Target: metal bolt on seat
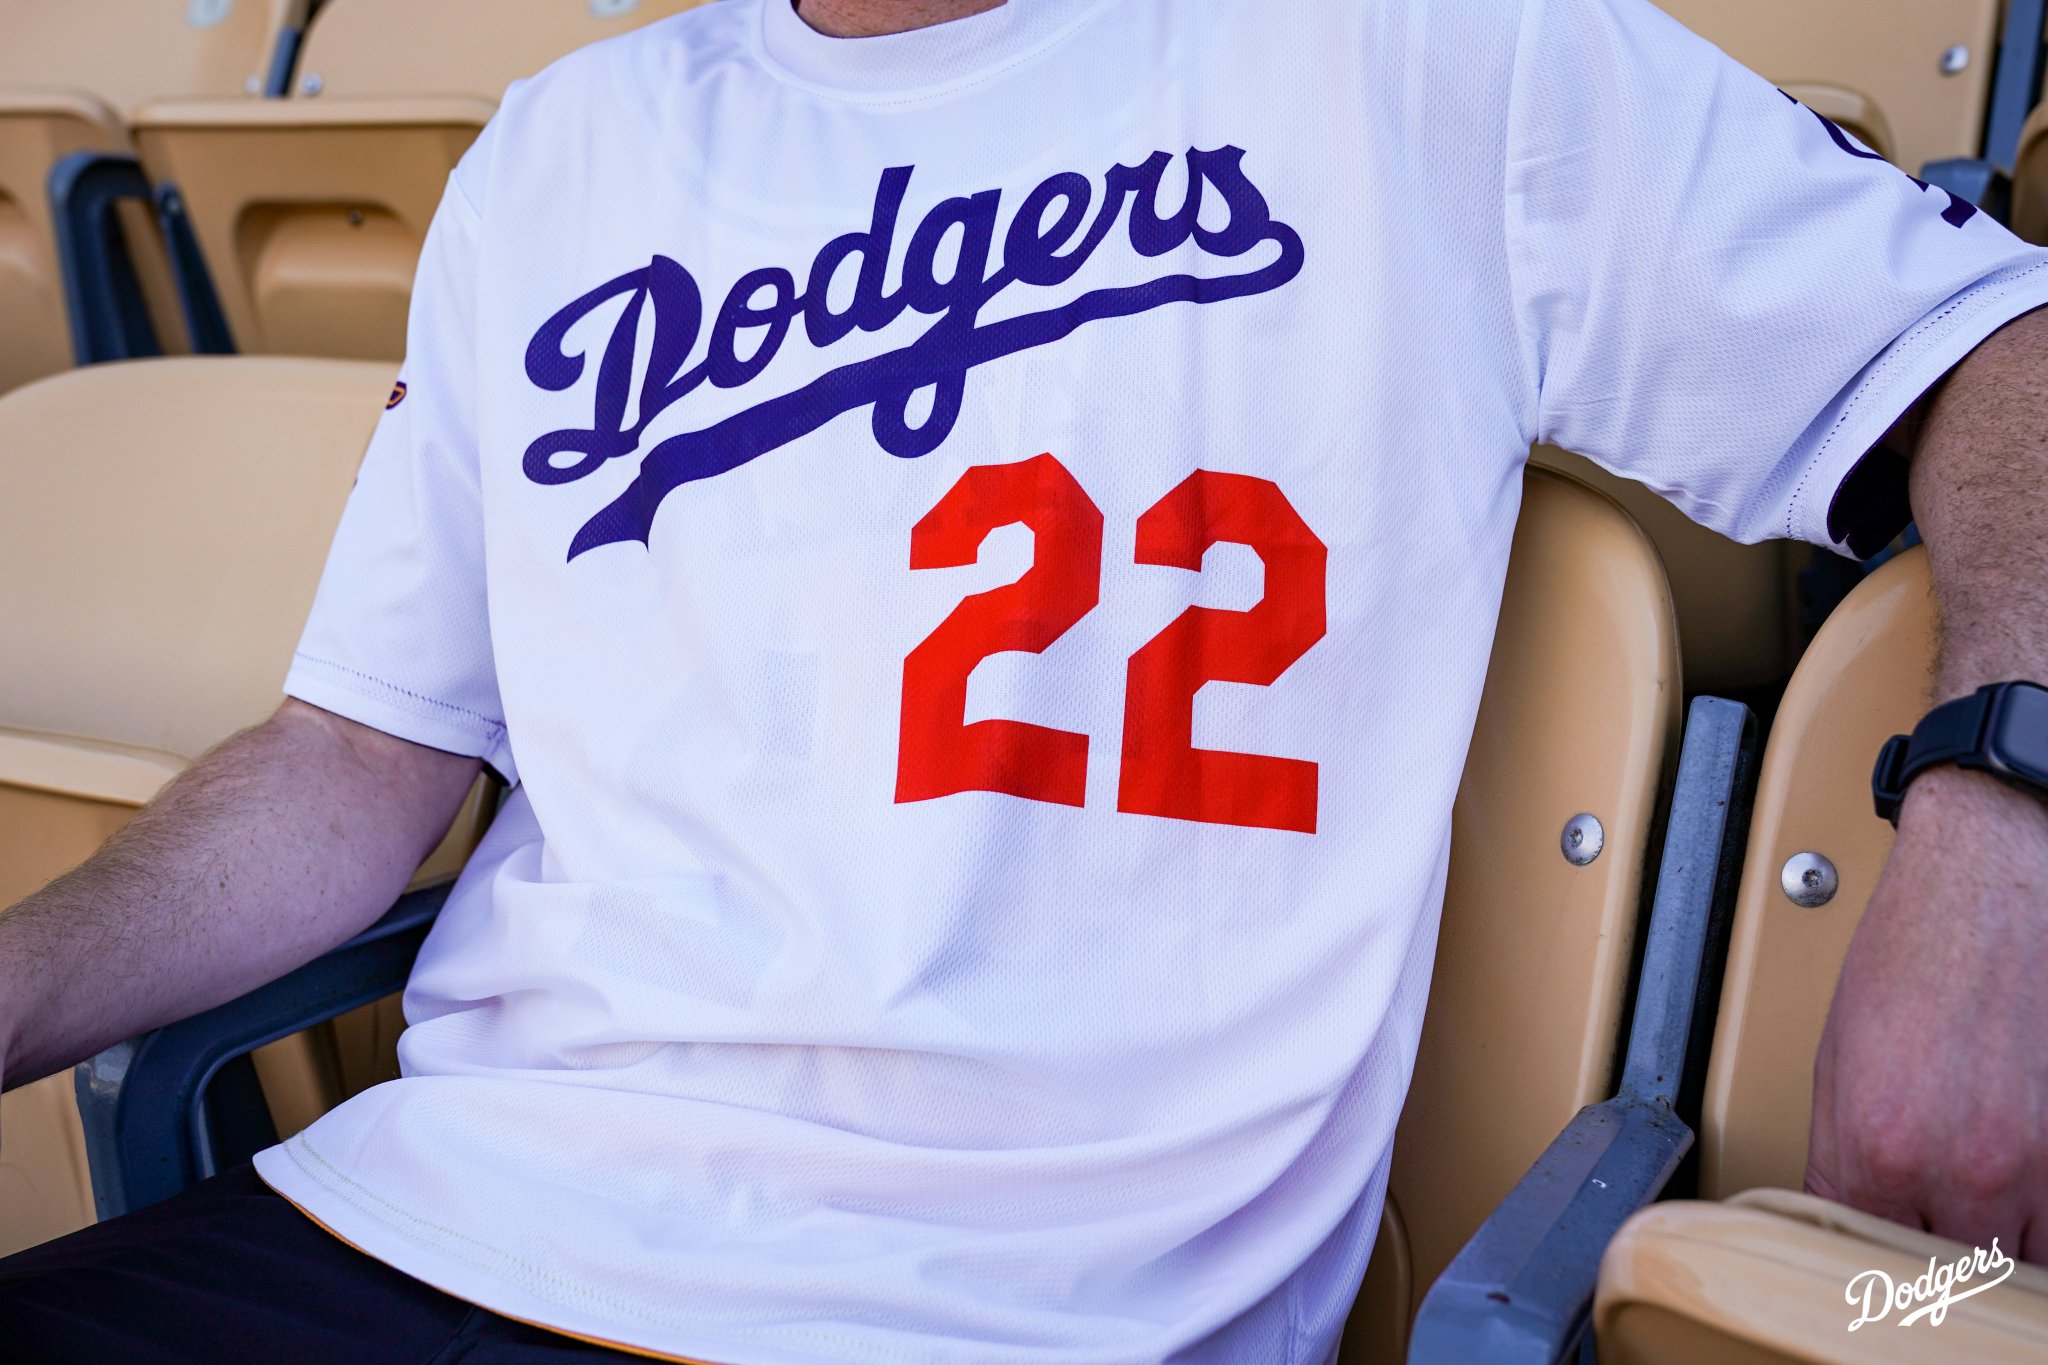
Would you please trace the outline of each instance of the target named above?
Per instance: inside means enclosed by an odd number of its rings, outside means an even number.
[[[1597,817],[1589,813],[1582,813],[1573,817],[1565,826],[1560,839],[1561,850],[1566,860],[1573,865],[1582,867],[1590,864],[1598,858],[1604,847],[1604,827]]]
[[[1944,75],[1952,76],[1960,74],[1969,68],[1972,55],[1968,46],[1956,45],[1948,48],[1942,55],[1940,69]]]
[[[1781,886],[1788,899],[1802,907],[1817,908],[1830,902],[1839,891],[1839,875],[1833,863],[1826,856],[1813,852],[1801,852],[1788,859],[1781,873]]]

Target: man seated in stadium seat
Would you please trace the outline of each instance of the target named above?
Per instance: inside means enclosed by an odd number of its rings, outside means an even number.
[[[241,1173],[0,1264],[0,1340],[22,1359],[536,1360],[611,1349],[736,1365],[835,1362],[1327,1361],[1369,1252],[1428,983],[1449,828],[1532,438],[1584,451],[1737,538],[1795,537],[1867,555],[1902,526],[1909,484],[1946,613],[1941,694],[2048,675],[2048,320],[2048,261],[1966,205],[1878,162],[1639,0],[1400,0],[1279,6],[1224,0],[727,0],[577,54],[517,89],[453,178],[420,269],[405,372],[367,456],[278,715],[200,761],[88,864],[0,917],[0,1059],[13,1086],[255,987],[345,939],[387,908],[485,763],[514,785],[414,968],[400,1079],[354,1098]],[[1842,1200],[2048,1259],[2048,808],[1981,776],[1945,768],[1914,784],[1892,862],[1842,978],[1821,1064],[1812,1183]]]

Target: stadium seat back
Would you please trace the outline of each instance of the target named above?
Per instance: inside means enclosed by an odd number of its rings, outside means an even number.
[[[1748,66],[1783,86],[1828,116],[1851,114],[1861,101],[1874,108],[1892,142],[1887,151],[1900,166],[1917,173],[1930,160],[1979,155],[1997,52],[2001,0],[1945,0],[1937,5],[1908,0],[1657,0],[1661,7]],[[1877,147],[1875,121],[1857,131]]]
[[[1909,732],[1931,704],[1937,614],[1925,554],[1917,549],[1894,558],[1863,582],[1834,613],[1804,657],[1788,688],[1767,745],[1744,865],[1709,1069],[1701,1132],[1701,1193],[1716,1199],[1759,1186],[1798,1189],[1802,1183],[1809,1128],[1812,1065],[1842,960],[1893,842],[1893,829],[1874,813],[1869,782],[1878,751],[1888,736]],[[1796,889],[1813,873],[1815,900],[1831,878],[1838,888],[1822,905],[1796,904],[1784,887],[1788,867]],[[1817,854],[1826,866],[1791,860]]]
[[[1965,1290],[1995,1281],[2004,1270],[1978,1271],[1972,1248],[1798,1193],[1762,1189],[1725,1203],[1671,1202],[1646,1208],[1623,1226],[1606,1253],[1593,1315],[1601,1365],[1916,1365],[1927,1360],[2030,1363],[2048,1358],[2048,1269],[2018,1263],[2002,1281],[1963,1300]],[[1955,1285],[1950,1310],[1897,1331],[1902,1319],[1933,1301],[1917,1302],[1849,1330],[1865,1314],[1864,1287],[1874,1291],[1869,1313],[1879,1313],[1883,1286],[1910,1285],[1928,1272],[1930,1261],[1950,1266],[1970,1260],[1970,1279]]]
[[[506,86],[580,46],[677,13],[701,0],[524,0],[509,23],[504,0],[327,0],[308,32],[292,99],[259,104],[179,101],[151,105],[137,115],[137,141],[152,178],[179,186],[238,348],[244,352],[395,360],[402,359],[408,301],[419,250],[450,171],[490,118]]]
[[[15,666],[0,672],[0,906],[32,891],[79,863],[200,752],[272,711],[370,429],[390,390],[391,366],[273,359],[135,361],[68,372],[0,399],[0,627]],[[0,1101],[0,1254],[88,1223],[93,1211],[68,1074],[59,1074]],[[342,1042],[328,1034],[284,1040],[258,1055],[258,1069],[280,1129],[292,1131],[326,1109],[350,1083]],[[460,866],[482,825],[482,796],[476,796],[421,878],[444,878]]]
[[[22,0],[0,0],[0,318],[0,394],[72,365],[72,329],[57,268],[57,242],[49,208],[49,171],[73,151],[128,151],[126,113],[141,100],[166,96],[244,96],[254,81],[259,91],[282,32],[305,21],[305,0]],[[141,256],[141,281],[157,318],[169,322],[174,314],[170,286],[148,214],[135,207],[123,210],[123,226]]]
[[[361,102],[274,101],[260,107],[177,102],[150,106],[139,113],[135,139],[152,180],[178,186],[236,347],[240,352],[398,362],[403,357],[410,293],[420,251],[450,171],[492,115],[493,105],[463,98],[387,102],[367,111]]]
[[[239,96],[260,94],[282,29],[305,22],[306,0],[0,0],[0,90],[74,92],[90,95],[119,117],[144,100],[169,96]]]
[[[1662,560],[1674,600],[1685,668],[1684,689],[1688,695],[1710,694],[1737,698],[1782,687],[1796,662],[1800,646],[1797,572],[1809,553],[1805,547],[1774,540],[1745,546],[1694,522],[1669,501],[1640,483],[1609,473],[1585,458],[1543,445],[1532,454],[1533,462],[1577,477],[1614,500],[1643,527]]]
[[[0,393],[71,366],[73,349],[47,188],[51,168],[65,156],[81,151],[118,151],[126,144],[123,130],[104,105],[87,95],[66,92],[30,93],[0,88],[0,320]]]
[[[1455,812],[1450,872],[1430,1000],[1414,1079],[1397,1137],[1386,1216],[1344,1346],[1345,1365],[1401,1360],[1409,1321],[1435,1276],[1579,1109],[1610,1094],[1657,808],[1678,741],[1678,648],[1671,601],[1656,553],[1635,523],[1613,501],[1559,472],[1530,469],[1484,698]],[[1605,845],[1591,862],[1576,866],[1563,852],[1567,826],[1582,813],[1598,819]]]
[[[519,0],[516,15],[508,15],[506,0],[328,0],[308,34],[293,92],[298,96],[412,98],[426,95],[459,96],[496,104],[509,83],[534,74],[569,51],[689,9],[701,0]]]
[[[0,459],[10,494],[0,505],[0,582],[7,585],[1,616],[14,656],[36,664],[0,673],[0,724],[48,734],[77,735],[189,757],[275,709],[282,680],[372,424],[391,388],[391,366],[188,360],[95,367],[62,375],[0,400]]]
[[[78,151],[119,152],[129,149],[124,117],[146,99],[181,96],[242,97],[261,90],[283,29],[304,22],[307,0],[0,0],[0,320],[0,393],[70,366],[73,350],[47,193],[50,171],[63,157]],[[153,250],[142,264],[153,312],[168,321],[173,313],[166,273]],[[151,236],[147,214],[123,213],[130,240],[137,243]]]
[[[2014,232],[2026,241],[2038,245],[2048,245],[2048,102],[2033,110],[2024,124],[2015,158],[2011,223]]]

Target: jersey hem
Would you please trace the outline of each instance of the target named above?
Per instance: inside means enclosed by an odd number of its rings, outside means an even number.
[[[719,1365],[719,1363],[678,1356],[661,1354],[622,1343],[552,1328],[546,1324],[504,1314],[495,1315],[572,1340],[599,1346],[644,1358],[667,1362],[671,1365]],[[279,1188],[258,1170],[258,1177],[318,1229],[358,1254],[374,1260],[379,1259],[334,1229]],[[449,1295],[486,1312],[496,1312],[482,1305],[455,1295]]]
[[[486,761],[509,785],[517,785],[518,777],[504,724],[481,714],[410,691],[358,670],[301,652],[296,654],[283,688],[285,695],[409,742]]]
[[[798,1354],[780,1346],[730,1346],[711,1340],[683,1342],[659,1340],[653,1333],[621,1335],[626,1324],[588,1309],[579,1310],[535,1288],[519,1284],[516,1278],[555,1279],[567,1293],[586,1295],[592,1293],[512,1253],[406,1213],[356,1181],[323,1157],[303,1133],[258,1154],[253,1165],[263,1182],[323,1230],[354,1249],[452,1297],[541,1330],[647,1358],[693,1365],[834,1365],[853,1357]],[[517,1278],[487,1268],[478,1262],[486,1256],[519,1271]],[[418,1236],[398,1225],[409,1217],[436,1238]],[[860,1359],[895,1359],[886,1352],[858,1351]],[[453,1239],[473,1244],[469,1251],[439,1244]]]
[[[2048,254],[2029,263],[2005,267],[1957,293],[1903,334],[1880,354],[1847,392],[1840,411],[1799,475],[1783,524],[1784,538],[1807,541],[1852,558],[1858,557],[1845,541],[1837,541],[1830,526],[1830,512],[1845,483],[1899,420],[1992,333],[2016,318],[2048,304]]]

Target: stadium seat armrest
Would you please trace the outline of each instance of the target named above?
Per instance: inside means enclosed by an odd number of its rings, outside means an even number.
[[[1582,1109],[1433,1285],[1414,1323],[1409,1354],[1410,1365],[1460,1365],[1476,1361],[1545,1365],[1569,1359],[1587,1326],[1601,1258],[1620,1226],[1661,1192],[1694,1140],[1692,1132],[1666,1105],[1619,1097]]]
[[[277,1140],[247,1059],[251,1051],[401,990],[417,952],[448,894],[447,885],[406,895],[377,923],[318,960],[218,1008],[109,1048],[76,1069],[75,1082],[97,1212],[102,1220],[166,1199]]]
[[[154,199],[158,221],[192,352],[204,356],[237,354],[237,349],[214,279],[195,230],[182,192],[176,184],[165,183],[155,186]]]
[[[1581,1110],[1455,1258],[1427,1294],[1411,1334],[1410,1365],[1456,1365],[1475,1360],[1543,1365],[1570,1359],[1587,1328],[1602,1254],[1624,1221],[1661,1194],[1693,1142],[1698,1102],[1755,782],[1757,748],[1756,721],[1745,706],[1715,698],[1700,698],[1692,704],[1672,800],[1619,1095]]]
[[[1665,835],[1627,1043],[1620,1095],[1667,1104],[1691,1127],[1697,1124],[1729,936],[1756,790],[1760,748],[1756,719],[1746,706],[1719,698],[1699,697],[1691,705]]]
[[[66,307],[70,317],[75,360],[81,365],[159,355],[163,351],[151,324],[135,266],[116,215],[117,204],[126,199],[149,203],[152,190],[134,155],[83,150],[59,160],[51,170],[47,186]]]
[[[289,23],[281,28],[272,54],[270,67],[263,84],[263,93],[266,98],[281,99],[289,95],[306,36],[305,24]]]

